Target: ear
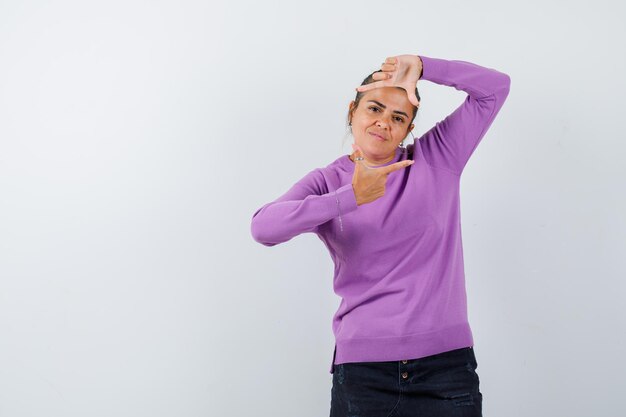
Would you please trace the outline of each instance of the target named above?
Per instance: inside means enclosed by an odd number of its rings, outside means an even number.
[[[349,119],[350,123],[351,123],[353,116],[353,114],[356,108],[355,107],[355,102],[354,100],[349,103]]]

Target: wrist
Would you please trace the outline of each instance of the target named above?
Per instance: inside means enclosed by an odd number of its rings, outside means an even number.
[[[423,74],[423,61],[422,61],[420,56],[417,56],[418,60],[418,68],[419,72],[418,79],[422,79],[421,78]]]

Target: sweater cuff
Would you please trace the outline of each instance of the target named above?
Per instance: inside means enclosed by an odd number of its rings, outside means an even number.
[[[356,198],[353,187],[351,183],[349,183],[337,189],[334,194],[339,207],[339,212],[336,214],[340,215],[356,210],[358,206],[356,200]]]
[[[422,75],[420,80],[424,79],[430,81],[435,82],[445,78],[445,76],[447,69],[447,61],[445,60],[418,55],[422,62]]]

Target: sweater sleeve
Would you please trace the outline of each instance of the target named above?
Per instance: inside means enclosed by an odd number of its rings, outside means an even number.
[[[251,225],[251,233],[255,241],[267,246],[272,246],[285,242],[302,233],[308,232],[317,233],[320,225],[334,218],[339,217],[341,222],[341,215],[348,213],[357,209],[356,197],[351,183],[329,192],[321,170],[319,168],[310,172],[295,184],[284,194],[274,201],[264,205],[253,214]]]
[[[446,169],[460,176],[473,151],[478,145],[503,105],[509,93],[510,87],[510,78],[507,74],[464,61],[439,59],[426,57],[420,55],[423,65],[422,79],[446,86],[450,86],[469,93],[464,102],[442,121],[438,122],[416,142],[420,144],[426,161],[433,167]]]

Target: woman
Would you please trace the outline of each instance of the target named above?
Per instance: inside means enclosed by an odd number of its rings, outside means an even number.
[[[349,108],[348,119],[354,138],[353,153],[339,158],[325,167],[312,170],[281,197],[257,210],[252,217],[251,230],[254,240],[271,247],[306,232],[315,233],[326,245],[334,262],[334,291],[343,299],[332,320],[336,344],[330,371],[334,375],[331,396],[331,417],[351,416],[482,416],[482,402],[472,333],[468,322],[461,233],[459,188],[461,172],[501,108],[509,93],[510,77],[504,73],[463,61],[432,58],[421,55],[402,55],[387,58],[381,69],[369,75],[363,82]],[[419,101],[416,85],[419,79],[453,87],[468,94],[461,105],[412,144],[404,147],[401,142],[411,132]]]

